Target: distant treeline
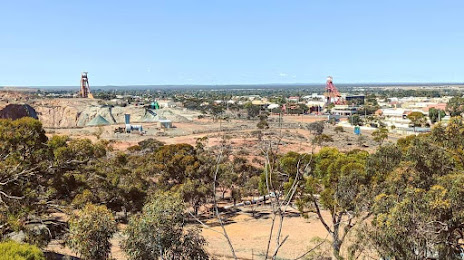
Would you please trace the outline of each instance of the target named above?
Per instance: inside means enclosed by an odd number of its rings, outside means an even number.
[[[106,99],[111,99],[116,97],[116,95],[125,95],[138,96],[146,98],[160,99],[165,98],[173,98],[181,96],[188,96],[196,98],[227,100],[234,96],[258,95],[262,97],[278,97],[303,96],[315,93],[322,94],[325,90],[325,85],[240,85],[200,86],[196,85],[194,86],[138,86],[116,87],[94,87],[91,90],[97,98]],[[425,86],[413,85],[396,86],[392,85],[353,85],[341,84],[336,85],[340,92],[355,95],[363,94],[366,95],[374,95],[378,97],[404,97],[415,96],[428,97],[459,96],[463,95],[464,88],[452,88],[442,85],[429,85]],[[41,89],[38,93],[45,93],[68,94],[77,92],[78,87],[71,89],[67,88],[59,89]],[[416,89],[409,88],[416,86]]]

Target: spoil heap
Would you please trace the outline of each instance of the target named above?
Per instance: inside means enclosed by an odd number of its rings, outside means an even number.
[[[88,123],[87,122],[87,126],[99,126],[108,125],[110,124],[105,118],[100,115],[98,115]]]

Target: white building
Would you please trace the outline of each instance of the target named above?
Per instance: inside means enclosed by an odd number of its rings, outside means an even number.
[[[280,107],[280,105],[278,104],[272,103],[268,105],[267,109],[272,110]]]
[[[176,107],[176,103],[174,101],[170,100],[159,100],[158,103],[161,108],[171,108]]]
[[[354,114],[357,110],[359,108],[346,105],[335,105],[335,107],[331,109],[331,113],[336,115],[347,116]]]
[[[387,108],[385,109],[381,109],[379,115],[383,117],[385,123],[389,126],[390,126],[394,125],[395,127],[408,128],[411,122],[407,117],[411,112],[420,112],[426,115],[422,110],[418,109],[414,109],[394,108]]]

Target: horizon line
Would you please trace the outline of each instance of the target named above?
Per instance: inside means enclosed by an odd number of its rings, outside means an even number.
[[[280,86],[278,85],[286,86],[299,86],[303,85],[314,86],[318,86],[325,85],[325,83],[305,83],[296,82],[292,83],[237,83],[215,84],[136,84],[132,85],[128,84],[121,84],[95,85],[91,88],[108,87],[158,87],[168,86],[179,87],[186,87],[190,86],[194,87],[211,86],[223,86],[221,87],[230,86]],[[376,85],[380,86],[385,85],[389,86],[412,85],[464,85],[464,82],[363,82],[349,83],[339,82],[334,85]],[[75,85],[31,85],[27,86],[17,85],[0,85],[0,88],[44,88],[67,87],[71,87],[80,86],[77,84]]]

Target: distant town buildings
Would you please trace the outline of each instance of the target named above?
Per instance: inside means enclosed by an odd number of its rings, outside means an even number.
[[[443,110],[445,111],[447,103],[451,97],[432,98],[424,97],[408,97],[400,98],[392,97],[385,100],[377,99],[378,103],[381,108],[377,112],[376,110],[376,115],[380,117],[387,126],[391,126],[407,128],[410,126],[410,121],[407,116],[413,112],[419,112],[423,113],[427,121],[429,121],[428,116],[429,110],[432,108]],[[449,117],[448,116],[441,119],[446,121]]]
[[[331,109],[331,113],[336,115],[345,116],[349,116],[357,112],[358,108],[359,107],[347,105],[336,105]]]
[[[161,108],[173,108],[177,106],[177,105],[174,101],[170,100],[158,100],[158,103]]]

